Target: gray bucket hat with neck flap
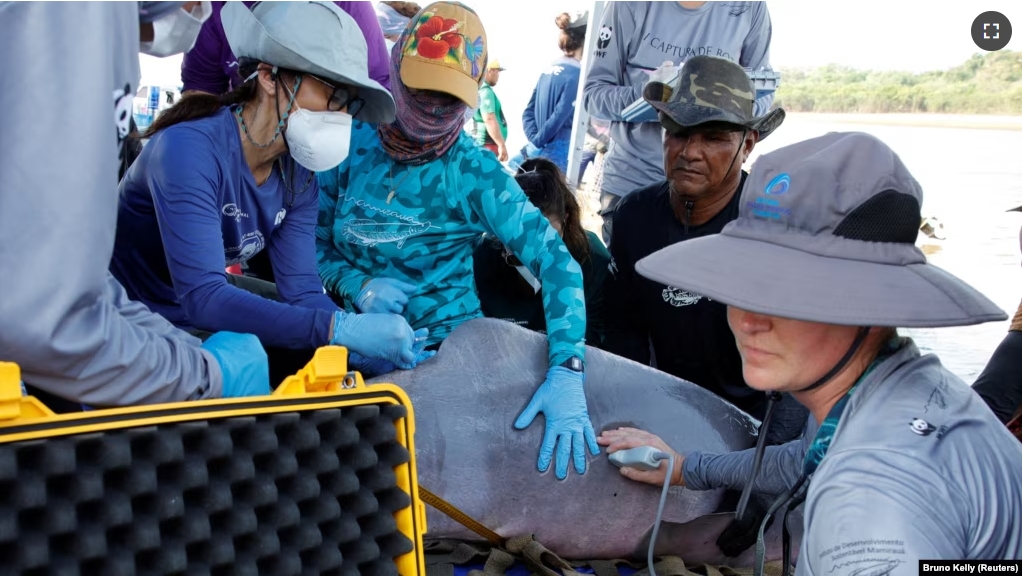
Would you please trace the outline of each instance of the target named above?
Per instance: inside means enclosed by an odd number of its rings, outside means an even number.
[[[921,221],[922,189],[897,155],[880,140],[863,132],[831,133],[778,149],[759,158],[754,164],[742,191],[739,216],[718,234],[671,245],[637,262],[636,270],[643,276],[744,310],[784,318],[851,326],[912,327],[964,326],[1008,319],[1004,311],[967,283],[928,262],[915,243]]]

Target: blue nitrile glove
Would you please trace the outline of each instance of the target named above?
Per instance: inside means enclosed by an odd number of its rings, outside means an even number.
[[[514,427],[520,430],[528,427],[540,411],[544,413],[546,425],[538,461],[539,472],[545,472],[549,467],[556,442],[556,459],[555,474],[558,479],[567,478],[568,456],[572,455],[577,473],[584,474],[586,470],[585,445],[594,456],[600,453],[593,427],[589,418],[583,386],[585,374],[559,366],[548,369],[546,379],[533,396],[530,402],[514,423]]]
[[[335,313],[330,344],[348,347],[350,351],[367,358],[387,360],[399,369],[410,369],[414,367],[419,353],[425,345],[428,329],[413,330],[406,320],[397,314],[383,313],[368,313],[358,314],[339,311]]]
[[[254,335],[222,331],[211,336],[200,346],[213,355],[220,367],[223,377],[222,394],[224,398],[266,395],[270,394],[268,358],[258,338]]]
[[[355,303],[356,308],[364,313],[386,313],[401,314],[408,302],[408,297],[415,292],[417,286],[389,278],[375,278],[366,283],[356,298]]]
[[[360,355],[352,351],[349,355],[349,368],[360,372],[364,378],[371,378],[393,372],[399,369],[394,364],[387,360],[368,358]],[[436,351],[419,351],[411,368],[415,368],[419,364],[435,355]]]

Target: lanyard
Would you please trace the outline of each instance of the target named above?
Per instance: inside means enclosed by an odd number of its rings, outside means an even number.
[[[760,527],[756,543],[754,575],[762,576],[766,550],[764,536],[767,523],[772,515],[785,507],[782,522],[782,540],[783,562],[782,576],[788,576],[790,565],[790,536],[787,526],[788,514],[795,508],[802,504],[808,495],[808,489],[813,474],[826,454],[830,446],[840,419],[852,395],[859,385],[871,371],[903,347],[906,341],[898,336],[888,341],[877,356],[852,387],[831,409],[818,430],[806,454],[803,464],[803,473],[794,486],[771,506]]]

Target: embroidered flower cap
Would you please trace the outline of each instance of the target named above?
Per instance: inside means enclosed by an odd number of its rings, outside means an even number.
[[[399,70],[401,82],[410,89],[439,91],[454,96],[473,108],[477,107],[478,92],[488,58],[486,34],[480,19],[473,10],[458,2],[437,2],[424,7],[409,24],[404,36]]]

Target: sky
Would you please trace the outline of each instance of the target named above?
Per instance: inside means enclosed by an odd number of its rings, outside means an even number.
[[[981,3],[944,0],[874,0],[851,2],[828,0],[769,0],[767,4],[772,20],[771,63],[774,68],[812,67],[834,63],[865,69],[920,71],[947,69],[961,63],[980,50],[972,41],[970,29],[973,21],[982,11],[999,11],[1015,24],[1015,32],[1006,50],[1022,50],[1022,0],[985,0]],[[558,57],[557,38],[559,31],[553,22],[557,14],[592,7],[595,3],[576,0],[506,2],[493,0],[461,0],[478,12],[486,28],[491,58],[498,58],[506,69],[496,88],[509,122],[509,149],[516,150],[525,144],[520,119],[538,77],[548,63]],[[143,85],[154,83],[174,85],[179,84],[180,56],[160,59],[142,55]]]

